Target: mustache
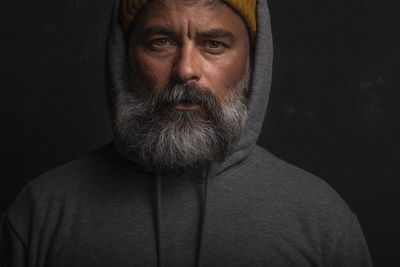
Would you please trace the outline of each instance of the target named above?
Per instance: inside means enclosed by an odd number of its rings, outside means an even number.
[[[152,94],[151,101],[149,107],[151,113],[158,112],[166,107],[175,105],[181,103],[189,103],[199,105],[203,110],[211,112],[220,112],[221,106],[217,97],[213,94],[209,88],[200,86],[194,83],[184,84],[180,84],[174,83],[158,89],[155,89]]]

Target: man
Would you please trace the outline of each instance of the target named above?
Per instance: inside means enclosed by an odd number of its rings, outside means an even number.
[[[271,78],[272,40],[266,1],[238,0],[122,0],[121,4],[116,0],[110,29],[108,48],[108,95],[115,137],[114,143],[85,157],[51,171],[32,181],[3,216],[1,230],[1,266],[280,266],[371,266],[368,250],[357,219],[340,197],[321,180],[280,160],[256,145],[266,109]]]

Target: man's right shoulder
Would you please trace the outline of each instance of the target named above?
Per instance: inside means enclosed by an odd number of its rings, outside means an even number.
[[[17,210],[28,203],[31,207],[37,205],[39,206],[60,201],[64,199],[77,198],[82,195],[87,194],[99,187],[107,187],[111,180],[126,176],[123,169],[118,164],[114,156],[110,155],[108,145],[95,150],[85,155],[67,163],[50,170],[35,178],[25,185],[14,202],[7,211]]]
[[[105,173],[106,170],[112,168],[112,163],[107,157],[106,147],[102,147],[73,160],[48,171],[33,179],[26,185],[24,190],[28,190],[36,192],[54,192],[59,193],[59,191],[64,191],[71,188],[90,182],[90,177],[97,177]]]

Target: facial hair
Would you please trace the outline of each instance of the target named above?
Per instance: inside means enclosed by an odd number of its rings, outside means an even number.
[[[147,89],[144,82],[140,80],[128,83],[117,92],[115,104],[115,118],[113,123],[115,135],[118,142],[122,143],[126,152],[146,165],[160,169],[171,169],[193,167],[204,162],[216,160],[221,161],[230,153],[233,146],[240,136],[242,130],[247,119],[247,95],[251,69],[247,68],[247,72],[241,80],[227,89],[227,94],[221,102],[209,89],[194,83],[185,84],[173,83],[161,88]],[[190,110],[180,110],[173,107],[179,103],[188,103],[198,105],[198,109]]]

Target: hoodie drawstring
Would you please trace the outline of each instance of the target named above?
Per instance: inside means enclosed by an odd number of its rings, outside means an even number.
[[[156,198],[156,228],[157,248],[157,266],[159,267],[163,267],[163,263],[162,238],[162,194],[161,189],[162,181],[161,172],[157,170],[156,193],[157,197]]]
[[[207,211],[206,213],[207,206],[207,202],[208,180],[208,168],[205,168],[204,172],[203,173],[203,178],[205,182],[204,187],[203,194],[203,198],[202,213],[201,215],[202,217],[200,229],[198,241],[198,249],[197,254],[196,267],[201,267],[201,262],[203,255],[203,243],[205,228]]]
[[[157,253],[157,267],[164,267],[162,232],[163,233],[162,225],[163,227],[162,218],[162,191],[161,193],[162,185],[162,176],[161,171],[157,171],[156,178],[156,231]],[[208,172],[209,168],[205,168],[203,173],[204,185],[203,196],[202,200],[201,223],[199,232],[198,237],[198,242],[196,260],[196,267],[202,267],[203,248],[204,232],[205,234],[207,211],[208,183]]]

